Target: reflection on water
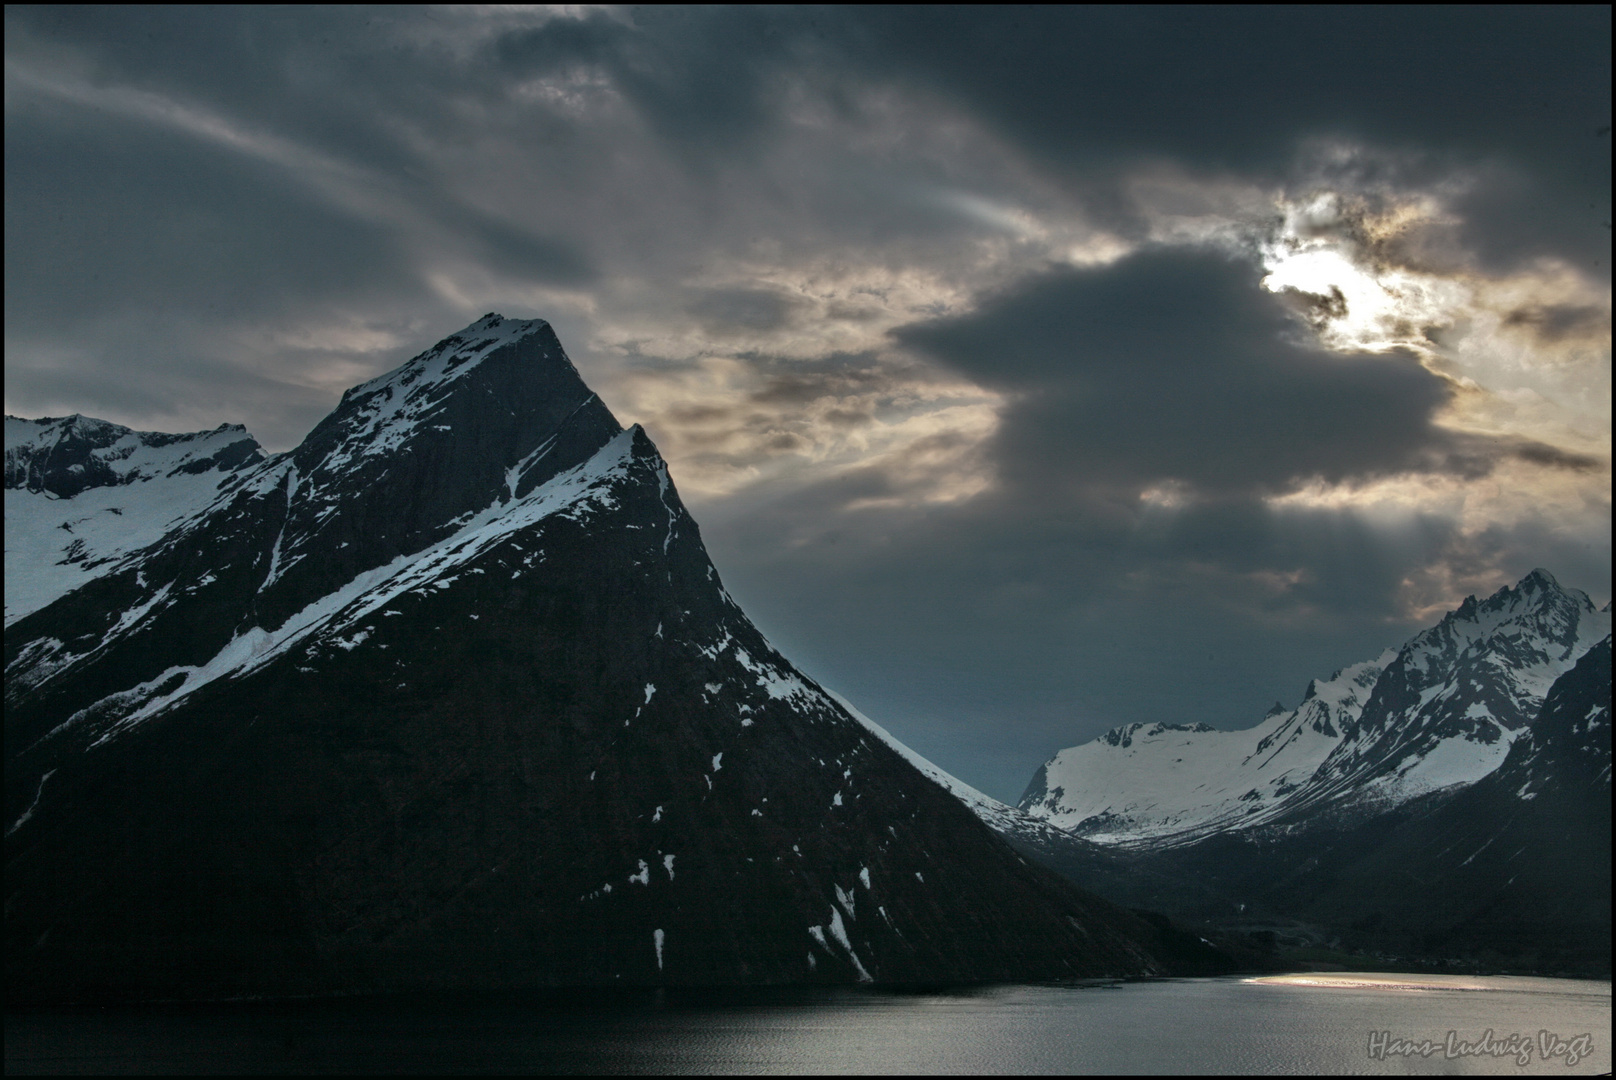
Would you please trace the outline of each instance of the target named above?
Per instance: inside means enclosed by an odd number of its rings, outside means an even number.
[[[1254,1073],[1594,1073],[1610,1071],[1610,983],[1510,977],[1330,975],[1174,980],[1065,987],[1003,986],[934,992],[763,990],[714,992],[658,991],[604,995],[501,993],[269,1004],[29,1010],[7,1014],[6,1072],[338,1073],[343,1072],[601,1072]]]
[[[1442,974],[1418,975],[1358,974],[1354,973],[1309,973],[1249,978],[1242,981],[1253,984],[1313,987],[1332,989],[1356,989],[1412,992],[1458,990],[1463,991],[1481,991],[1505,989],[1500,980],[1490,980],[1480,977]]]

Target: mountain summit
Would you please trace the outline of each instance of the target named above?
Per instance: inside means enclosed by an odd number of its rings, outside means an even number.
[[[7,978],[13,1000],[329,993],[476,986],[962,981],[1162,973],[1176,962],[1157,928],[1026,862],[935,781],[774,650],[726,593],[657,450],[638,426],[624,430],[579,377],[547,323],[487,316],[388,374],[354,388],[294,451],[210,465],[208,498],[189,501],[148,544],[112,551],[96,573],[16,618],[6,632]],[[9,419],[7,537],[36,528],[24,500],[12,514]],[[96,473],[67,502],[115,483]],[[128,514],[141,493],[131,484],[118,492]]]

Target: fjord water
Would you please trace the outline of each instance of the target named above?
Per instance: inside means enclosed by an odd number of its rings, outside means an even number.
[[[1611,984],[1606,982],[1521,977],[1328,975],[1267,978],[1189,979],[1073,986],[1002,986],[923,993],[824,991],[643,992],[591,997],[527,994],[463,995],[269,1004],[32,1010],[7,1015],[5,1043],[7,1073],[539,1072],[544,1073],[1124,1073],[1593,1074],[1610,1072]],[[1475,1053],[1486,1037],[1493,1052]]]

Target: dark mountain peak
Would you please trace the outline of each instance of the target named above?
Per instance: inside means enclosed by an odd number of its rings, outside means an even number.
[[[581,378],[546,320],[509,320],[491,313],[387,373],[347,391],[334,411],[258,485],[285,519],[280,534],[280,560],[264,563],[267,618],[280,618],[358,573],[420,551],[455,531],[469,517],[497,504],[525,497],[554,477],[586,462],[623,428]]]
[[[1560,591],[1560,585],[1550,572],[1542,568],[1535,568],[1519,583],[1518,588],[1522,591],[1528,593],[1551,590]]]
[[[458,986],[992,981],[1160,973],[1148,926],[1021,860],[959,801],[780,655],[726,594],[656,448],[638,425],[625,432],[575,372],[547,324],[486,317],[391,372],[352,390],[301,445],[260,465],[116,569],[7,628],[7,989],[13,1000],[115,994],[152,998],[367,992]]]
[[[546,320],[508,320],[492,312],[395,368],[346,391],[337,409],[311,433],[307,444],[329,424],[336,424],[347,437],[380,435],[390,443],[427,422],[453,396],[487,390],[488,375],[526,375],[503,388],[516,397],[496,403],[506,409],[520,408],[534,392],[577,389],[576,400],[588,392]],[[483,378],[467,378],[491,360],[496,370],[483,372]]]
[[[363,575],[415,557],[477,518],[485,519],[595,457],[623,428],[583,382],[545,320],[507,320],[491,314],[401,365],[351,390],[297,448],[264,461],[255,443],[227,430],[207,435],[194,448],[171,445],[157,452],[165,461],[185,450],[184,465],[218,441],[255,455],[222,483],[212,505],[187,518],[137,557],[126,558],[92,586],[60,599],[72,611],[53,618],[102,658],[121,657],[108,680],[58,678],[53,684],[62,701],[81,707],[104,697],[114,682],[145,682],[173,666],[205,666],[233,643],[279,632],[323,597],[338,595]],[[142,432],[98,437],[105,447],[59,438],[56,427],[26,432],[7,422],[8,476],[31,469],[64,493],[88,473],[102,483],[127,482],[116,459]],[[26,624],[15,624],[6,644],[30,638]],[[142,446],[192,437],[151,436]],[[13,441],[33,456],[14,462]]]
[[[1265,719],[1284,713],[1288,711],[1282,703],[1276,700],[1264,715]],[[1310,681],[1309,688],[1310,692],[1315,690],[1313,683]]]

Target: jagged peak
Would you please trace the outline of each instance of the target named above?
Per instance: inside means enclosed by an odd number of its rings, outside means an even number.
[[[1482,601],[1472,594],[1443,618],[1441,625],[1452,626],[1456,621],[1491,625],[1501,616],[1507,621],[1522,615],[1551,610],[1569,603],[1590,612],[1594,610],[1592,603],[1581,590],[1564,588],[1547,569],[1535,568],[1514,585],[1504,585]]]
[[[1560,585],[1550,572],[1542,568],[1535,568],[1519,582],[1518,587],[1521,591],[1529,592],[1541,590],[1561,590]]]
[[[494,412],[529,414],[534,410],[574,413],[599,399],[586,385],[545,319],[509,319],[491,312],[395,368],[345,391],[337,408],[320,422],[294,453],[303,471],[338,470],[360,460],[387,457],[420,435],[440,435],[455,429],[444,412],[455,407],[464,422],[467,402],[477,401],[471,412],[484,415]],[[512,465],[534,449],[529,435],[541,442],[555,431],[530,432],[505,447]],[[603,407],[606,437],[622,429]],[[503,366],[490,378],[482,365],[495,356]]]

